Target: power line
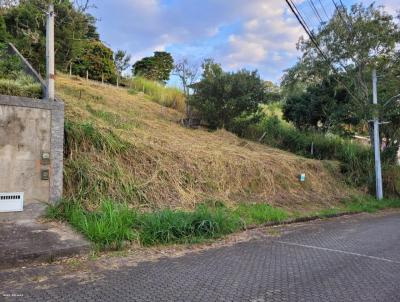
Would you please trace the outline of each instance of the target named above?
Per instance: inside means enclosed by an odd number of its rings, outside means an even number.
[[[300,24],[306,32],[312,42],[318,51],[328,64],[334,73],[337,77],[335,77],[335,80],[344,87],[349,94],[351,96],[355,99],[360,102],[362,102],[358,97],[354,95],[348,87],[342,81],[338,79],[339,74],[335,67],[333,66],[331,61],[321,49],[315,38],[313,34],[309,29],[308,25],[305,22],[303,17],[302,17],[300,12],[292,0],[285,0],[291,10]]]
[[[320,21],[322,24],[323,22],[323,18],[322,20],[321,16],[316,8],[316,6],[315,6],[313,1],[312,0],[308,0],[308,3],[313,11]]]
[[[318,0],[321,7],[324,13],[327,18],[327,20],[329,20],[329,16],[324,6],[325,5],[323,5],[321,0]]]

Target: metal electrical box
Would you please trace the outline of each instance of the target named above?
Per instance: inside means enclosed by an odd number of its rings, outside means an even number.
[[[23,211],[24,193],[22,192],[11,192],[9,193],[0,193],[0,212],[18,212]]]

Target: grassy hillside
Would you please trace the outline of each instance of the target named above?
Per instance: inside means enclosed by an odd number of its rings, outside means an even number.
[[[102,199],[107,198],[118,201],[125,201],[138,208],[170,208],[193,209],[195,205],[208,200],[223,200],[227,205],[242,202],[266,202],[272,205],[292,210],[311,210],[334,205],[349,194],[349,190],[343,183],[336,163],[306,159],[292,154],[241,139],[223,130],[212,132],[186,129],[179,124],[182,114],[178,111],[161,106],[143,93],[131,94],[125,89],[106,86],[60,75],[57,81],[58,94],[65,102],[66,110],[65,183],[65,197],[79,199],[88,209],[97,207]],[[306,173],[306,183],[300,183],[296,177],[301,173]]]

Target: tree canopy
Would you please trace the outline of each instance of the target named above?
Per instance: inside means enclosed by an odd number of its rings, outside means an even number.
[[[170,74],[174,67],[174,61],[170,53],[166,52],[154,52],[154,56],[144,58],[138,61],[133,65],[132,69],[133,75],[138,76],[142,76],[148,79],[165,83],[169,80]]]
[[[201,81],[192,86],[194,90],[193,94],[189,99],[189,104],[199,111],[203,119],[206,120],[210,128],[214,129],[219,128],[230,128],[235,119],[243,115],[251,114],[258,110],[259,105],[267,100],[263,81],[260,78],[257,71],[253,71],[241,70],[237,72],[224,72],[219,64],[217,64],[211,60],[207,60],[203,65],[203,73]]]
[[[304,53],[295,66],[287,71],[282,82],[282,90],[286,102],[284,110],[286,118],[301,128],[316,127],[317,122],[321,124],[320,130],[331,131],[343,129],[340,125],[355,125],[364,130],[378,110],[382,121],[391,122],[382,127],[382,133],[388,142],[388,146],[397,149],[400,140],[398,128],[399,124],[398,107],[395,102],[389,106],[377,108],[371,105],[372,93],[372,69],[376,68],[380,78],[378,86],[380,103],[384,103],[389,97],[400,93],[399,63],[400,28],[394,17],[379,7],[358,4],[353,6],[348,10],[339,8],[328,23],[322,24],[318,31],[314,33],[315,39],[323,54],[314,45],[311,40],[301,38],[297,47]]]
[[[9,41],[15,44],[20,51],[39,72],[44,73],[45,67],[45,32],[46,16],[45,12],[48,4],[48,0],[21,0],[17,3],[13,3],[2,8],[0,12],[0,39],[4,41]],[[67,70],[70,63],[78,57],[91,41],[98,41],[99,37],[95,24],[95,18],[86,12],[87,7],[75,7],[71,1],[67,0],[54,1],[56,17],[55,20],[56,24],[55,29],[55,41],[56,67],[60,70]]]
[[[87,70],[89,73],[90,79],[101,81],[102,80],[114,83],[116,80],[116,76],[117,72],[114,63],[112,50],[107,47],[102,43],[98,41],[92,41],[85,44],[80,54],[72,63],[72,69],[73,73],[85,78]]]

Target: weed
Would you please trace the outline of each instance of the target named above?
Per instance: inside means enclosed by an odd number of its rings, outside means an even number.
[[[131,241],[137,238],[132,226],[133,222],[135,221],[136,213],[128,208],[127,205],[119,204],[106,200],[101,202],[98,210],[91,212],[85,210],[76,201],[66,201],[62,202],[56,207],[49,207],[46,217],[54,219],[66,220],[75,228],[84,234],[87,238],[95,243],[101,249],[109,248],[110,249],[120,249],[124,241]]]
[[[188,212],[167,210],[163,210],[153,213],[143,214],[139,219],[137,228],[140,229],[139,236],[141,243],[145,245],[176,243],[182,243],[197,242],[203,239],[217,238],[225,234],[231,233],[237,230],[241,227],[240,220],[229,213],[220,208],[211,209],[203,205],[196,207],[194,212]]]

